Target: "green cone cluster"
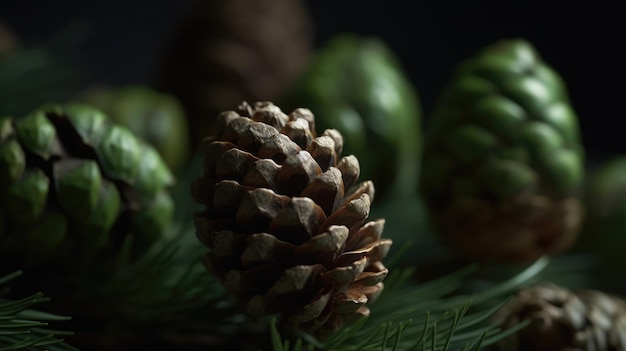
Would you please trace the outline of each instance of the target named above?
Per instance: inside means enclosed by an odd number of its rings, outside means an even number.
[[[430,211],[433,226],[446,242],[463,255],[479,260],[528,261],[545,254],[556,254],[570,247],[576,238],[583,215],[583,207],[578,197],[583,181],[583,152],[580,141],[576,114],[570,105],[564,83],[557,73],[543,62],[531,45],[523,40],[507,40],[493,44],[460,65],[442,95],[430,119],[425,149],[421,187]]]
[[[116,122],[129,128],[133,133],[154,146],[168,166],[174,171],[181,171],[189,160],[189,129],[187,119],[182,106],[176,98],[169,94],[158,92],[146,86],[136,85],[130,85],[117,88],[95,87],[86,91],[83,101],[95,107],[100,109]]]
[[[344,135],[346,152],[353,154],[362,160],[362,175],[376,184],[379,196],[385,197],[388,192],[394,196],[413,194],[416,189],[421,141],[421,108],[418,94],[407,77],[397,57],[383,41],[375,37],[366,37],[345,33],[336,36],[325,43],[290,94],[290,107],[307,106],[317,114],[316,122],[322,129],[335,128]]]
[[[161,236],[173,213],[173,204],[166,189],[175,179],[154,148],[136,137],[126,128],[113,123],[100,111],[86,105],[68,104],[45,106],[22,118],[3,117],[0,121],[0,256],[14,258],[15,265],[21,268],[23,264],[38,262],[55,257],[70,258],[72,252],[88,256],[96,252],[131,244],[135,252],[151,245],[153,241]]]

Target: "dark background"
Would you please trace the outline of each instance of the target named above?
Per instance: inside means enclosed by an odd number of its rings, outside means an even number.
[[[317,46],[334,34],[347,31],[381,37],[396,52],[420,95],[425,113],[429,111],[439,91],[456,64],[482,47],[496,40],[511,37],[521,37],[530,41],[548,63],[562,75],[568,85],[573,104],[579,114],[584,144],[591,159],[601,158],[617,153],[626,153],[623,127],[625,99],[624,90],[626,56],[624,52],[626,15],[617,6],[592,2],[474,1],[351,1],[307,0],[316,28],[315,39]],[[156,56],[166,42],[176,20],[189,5],[190,1],[164,0],[114,0],[103,2],[57,0],[3,1],[0,7],[0,19],[7,21],[25,42],[35,42],[45,40],[69,24],[78,22],[86,27],[87,38],[80,47],[82,57],[88,68],[90,82],[110,84],[150,83],[154,75]]]

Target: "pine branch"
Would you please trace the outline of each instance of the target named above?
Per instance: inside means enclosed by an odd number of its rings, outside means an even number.
[[[47,313],[31,309],[32,306],[40,303],[50,301],[41,292],[18,300],[9,299],[0,297],[0,351],[28,350],[73,351],[77,349],[64,342],[62,338],[72,334],[71,332],[54,330],[47,327],[50,322],[68,321],[71,318]],[[21,275],[21,270],[0,278],[0,287]]]
[[[289,340],[283,340],[274,324],[271,327],[272,346],[275,351],[284,351],[306,349],[313,349],[342,351],[355,350],[478,350],[493,344],[524,327],[525,323],[502,332],[489,318],[505,303],[508,295],[535,278],[547,267],[548,259],[542,258],[510,278],[474,295],[460,294],[457,291],[472,272],[476,272],[477,266],[472,266],[425,284],[416,284],[410,280],[412,268],[395,269],[388,279],[388,283],[379,300],[371,306],[371,316],[344,328],[323,342],[315,339],[307,334],[301,333],[291,349]]]
[[[111,279],[107,284],[102,284],[103,290],[99,293],[103,296],[116,296],[123,301],[133,305],[176,310],[180,308],[192,308],[196,305],[213,304],[224,298],[225,291],[211,275],[206,272],[206,268],[201,263],[205,250],[204,246],[199,243],[195,237],[195,228],[192,219],[196,206],[188,194],[193,175],[198,173],[201,166],[200,160],[196,156],[186,172],[182,175],[172,193],[172,197],[177,205],[173,223],[169,227],[164,238],[136,262],[130,263],[122,257],[118,263],[118,269]]]
[[[172,196],[177,205],[174,220],[164,238],[136,261],[131,262],[128,255],[120,254],[113,274],[104,281],[99,277],[93,277],[100,280],[90,279],[85,290],[90,294],[79,297],[89,313],[88,319],[102,322],[106,327],[109,338],[122,337],[122,344],[134,342],[158,343],[161,348],[167,342],[178,348],[185,344],[203,345],[207,348],[216,347],[215,343],[224,343],[244,333],[261,334],[267,326],[264,320],[249,318],[242,313],[236,303],[214,276],[208,273],[201,261],[207,250],[195,237],[195,227],[192,219],[197,207],[189,195],[190,184],[200,172],[201,160],[196,157],[186,172],[180,175],[177,186],[172,190]],[[133,341],[127,341],[124,336],[130,333]]]

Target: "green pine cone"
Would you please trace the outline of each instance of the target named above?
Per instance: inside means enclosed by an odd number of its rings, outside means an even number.
[[[339,130],[344,137],[344,151],[361,159],[363,178],[373,180],[377,187],[377,197],[395,197],[415,194],[422,137],[421,132],[421,107],[418,94],[406,76],[397,58],[382,40],[373,37],[365,38],[345,33],[330,39],[318,52],[315,58],[288,98],[290,107],[307,106],[319,116],[316,120],[317,128],[322,130],[332,128]]]
[[[172,95],[158,92],[146,86],[134,85],[117,88],[93,88],[86,91],[83,100],[87,103],[102,110],[116,122],[127,127],[134,133],[154,146],[168,166],[175,171],[181,171],[188,162],[190,156],[189,129],[184,111],[179,101]]]
[[[583,217],[583,207],[579,199],[583,178],[583,155],[576,115],[569,103],[565,85],[557,73],[544,63],[529,43],[523,40],[509,40],[495,43],[461,64],[443,93],[429,121],[424,154],[423,170],[420,185],[429,209],[432,225],[447,243],[463,255],[477,260],[530,261],[545,254],[554,255],[567,249],[574,243]]]
[[[7,25],[7,24],[0,20],[0,61],[14,52],[19,44],[17,39],[13,31]]]
[[[126,128],[113,123],[104,113],[88,105],[69,104],[43,107],[22,118],[0,118],[0,256],[12,258],[15,266],[39,262],[73,252],[82,256],[90,256],[119,248],[124,242],[132,237],[134,252],[148,247],[163,233],[173,213],[173,204],[165,189],[175,181],[172,174],[154,149],[145,142],[137,138]]]
[[[591,172],[586,185],[584,202],[588,205],[588,211],[579,242],[575,245],[578,251],[592,252],[607,264],[622,268],[625,261],[623,255],[626,248],[626,177],[626,156],[620,155],[607,161]]]

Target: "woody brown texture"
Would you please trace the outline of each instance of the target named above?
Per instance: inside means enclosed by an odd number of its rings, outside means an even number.
[[[240,300],[245,311],[254,316],[281,313],[285,322],[303,329],[321,333],[334,331],[346,322],[369,314],[368,303],[373,301],[383,289],[383,280],[388,272],[382,262],[392,243],[390,239],[381,238],[385,220],[367,221],[375,188],[371,181],[358,182],[359,162],[353,155],[341,157],[343,141],[340,133],[334,129],[325,130],[320,136],[316,135],[314,116],[310,110],[299,108],[287,115],[270,102],[261,102],[251,106],[245,103],[235,111],[224,112],[218,116],[216,137],[207,137],[200,146],[204,159],[203,176],[195,181],[192,191],[196,200],[206,206],[204,211],[196,215],[197,236],[209,249],[205,262],[210,271],[220,278],[224,286]]]
[[[215,118],[220,112],[234,107],[242,101],[278,100],[294,82],[308,63],[313,51],[313,24],[305,2],[300,0],[270,0],[258,1],[236,0],[193,0],[187,13],[181,17],[168,45],[164,48],[155,83],[159,89],[175,95],[182,102],[190,122],[193,146],[195,147],[203,137],[213,133]]]
[[[553,284],[542,284],[527,288],[519,292],[517,296],[499,312],[497,318],[504,321],[503,327],[508,328],[526,320],[530,322],[528,326],[501,343],[501,349],[509,351],[523,350],[544,351],[621,351],[626,350],[626,302],[622,299],[599,291],[591,290],[571,291]]]

